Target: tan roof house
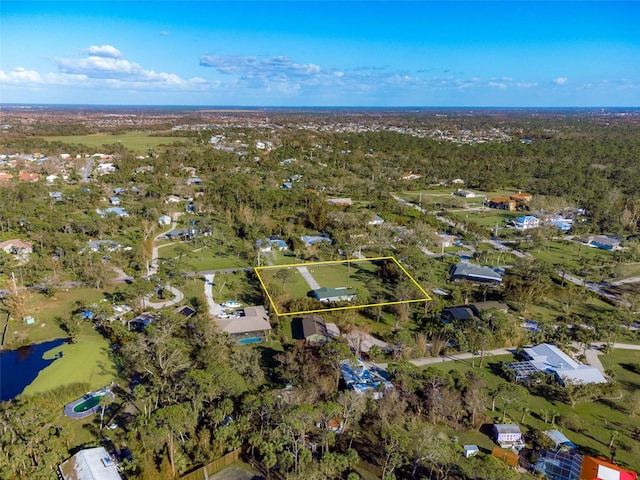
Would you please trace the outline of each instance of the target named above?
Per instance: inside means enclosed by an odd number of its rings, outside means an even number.
[[[30,172],[21,172],[18,177],[20,181],[33,182],[37,182],[39,179],[39,174]]]
[[[232,340],[239,344],[245,344],[258,343],[264,341],[268,332],[272,329],[264,305],[250,307],[244,307],[242,315],[234,316],[227,318],[218,318],[217,323],[221,331],[227,333]]]

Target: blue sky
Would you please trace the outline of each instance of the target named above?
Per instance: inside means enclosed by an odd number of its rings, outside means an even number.
[[[640,106],[640,2],[476,1],[405,2],[361,1],[287,1],[283,2],[163,1],[2,1],[0,8],[0,103],[286,106],[635,106]]]

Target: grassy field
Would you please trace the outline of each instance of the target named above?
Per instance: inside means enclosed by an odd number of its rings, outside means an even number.
[[[50,142],[57,141],[69,144],[80,144],[88,147],[97,148],[104,145],[120,144],[126,148],[137,153],[146,153],[149,149],[153,149],[165,144],[188,141],[187,139],[172,137],[168,137],[150,136],[148,132],[131,132],[117,135],[98,134],[84,135],[60,136],[47,136],[42,138]]]
[[[234,254],[222,253],[220,251],[210,248],[194,247],[188,244],[174,242],[173,244],[159,248],[159,259],[165,259],[172,258],[177,260],[183,271],[195,271],[246,268],[251,266],[249,262],[246,258]]]
[[[36,321],[32,326],[20,321],[12,320],[7,333],[7,337],[5,345],[8,350],[23,345],[42,342],[58,338],[63,338],[67,336],[54,319],[59,316],[63,317],[67,316],[77,308],[77,301],[86,304],[98,301],[105,297],[103,292],[92,288],[74,288],[57,292],[53,298],[48,298],[36,293],[29,293],[26,302],[26,315],[34,317]]]
[[[462,221],[475,223],[482,227],[489,228],[495,228],[497,223],[499,230],[505,227],[506,222],[513,220],[522,215],[522,213],[505,211],[496,209],[488,209],[481,211],[455,212],[447,212],[446,216],[458,222]]]
[[[66,344],[46,352],[44,358],[49,359],[61,356],[39,373],[38,377],[25,389],[24,394],[32,394],[49,390],[64,385],[75,383],[87,383],[90,389],[96,389],[110,384],[116,377],[116,370],[109,346],[109,342],[96,331],[91,323],[87,322],[82,327],[82,332],[78,337],[77,342],[73,344]]]
[[[303,265],[320,287],[353,289],[358,294],[354,304],[362,306],[380,303],[387,303],[406,300],[417,300],[425,297],[424,293],[398,268],[399,277],[407,278],[406,289],[401,299],[393,290],[389,283],[380,278],[382,263],[378,261],[357,260],[348,262],[324,263],[310,263]],[[287,268],[283,266],[282,268],[274,268],[266,267],[259,270],[259,274],[266,288],[272,293],[272,285],[281,285],[289,299],[302,298],[307,297],[312,288],[296,266]]]

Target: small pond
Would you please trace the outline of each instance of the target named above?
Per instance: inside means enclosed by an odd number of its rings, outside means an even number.
[[[5,401],[12,400],[21,393],[26,387],[32,383],[41,371],[55,361],[59,356],[49,359],[44,359],[43,356],[46,352],[68,342],[68,339],[59,339],[27,346],[14,350],[9,350],[0,352],[0,401]]]

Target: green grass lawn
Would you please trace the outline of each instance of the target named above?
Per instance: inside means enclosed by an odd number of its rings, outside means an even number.
[[[156,148],[164,144],[171,144],[175,142],[188,142],[188,139],[173,137],[150,136],[148,132],[131,132],[117,135],[100,134],[61,136],[45,136],[44,139],[50,142],[59,141],[68,144],[81,144],[93,148],[97,148],[103,145],[121,144],[128,149],[138,153],[145,153],[150,149]]]
[[[19,346],[42,342],[58,338],[63,338],[67,336],[54,319],[59,316],[64,317],[70,315],[77,307],[76,301],[86,304],[98,301],[104,298],[104,292],[93,288],[81,287],[58,291],[51,299],[36,293],[30,293],[27,298],[26,305],[26,315],[34,317],[36,322],[30,326],[19,320],[12,320],[9,327],[5,345],[7,349],[13,349]]]
[[[628,415],[629,397],[640,388],[640,376],[629,369],[630,364],[640,362],[640,351],[616,349],[613,353],[601,356],[601,360],[605,368],[616,367],[619,390],[610,398],[604,398],[594,401],[578,402],[574,408],[556,398],[549,399],[529,393],[515,404],[510,406],[507,411],[508,421],[518,424],[524,431],[543,430],[558,428],[572,441],[581,447],[582,451],[591,455],[600,455],[608,458],[610,454],[608,446],[612,430],[620,432],[617,440],[616,463],[635,470],[640,470],[640,443],[631,437],[635,428],[640,430],[640,417]],[[425,367],[447,372],[453,369],[462,373],[473,370],[481,373],[487,385],[486,392],[506,381],[496,374],[499,363],[503,361],[512,361],[513,356],[485,357],[485,366],[481,369],[477,367],[473,369],[468,361],[442,362]],[[460,438],[488,449],[493,447],[493,443],[476,430],[459,433]],[[496,403],[496,411],[492,413],[489,400],[486,413],[489,423],[500,421],[502,416],[502,405],[498,399]],[[545,417],[551,422],[551,415],[555,415],[557,425],[545,422]],[[522,422],[524,406],[529,409]],[[571,419],[574,425],[567,423]]]
[[[54,358],[61,354],[61,356],[39,373],[36,379],[25,389],[24,394],[30,394],[50,390],[59,386],[75,383],[87,383],[90,389],[96,389],[110,384],[116,377],[116,368],[111,355],[111,351],[108,340],[103,337],[94,329],[93,324],[88,322],[83,325],[82,332],[78,337],[77,342],[73,344],[66,344],[53,349],[45,353],[44,357],[48,359]]]
[[[447,213],[446,216],[449,217],[458,222],[463,221],[475,223],[482,227],[489,228],[495,228],[497,224],[500,229],[505,227],[507,221],[510,221],[515,219],[522,215],[522,213],[505,211],[496,209],[490,209],[485,211],[452,212]]]

